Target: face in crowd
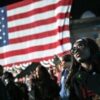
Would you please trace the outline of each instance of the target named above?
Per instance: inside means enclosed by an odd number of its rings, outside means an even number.
[[[72,53],[77,62],[83,62],[87,61],[90,57],[90,49],[87,45],[87,43],[82,39],[77,40],[74,44],[73,43]]]

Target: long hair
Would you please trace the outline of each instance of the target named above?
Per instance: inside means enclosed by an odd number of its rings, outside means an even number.
[[[93,66],[93,68],[94,66],[96,70],[100,72],[100,67],[99,69],[100,65],[100,61],[99,63],[100,59],[100,48],[99,47],[93,39],[89,38],[82,38],[81,40],[84,44],[85,42],[85,44],[90,50],[90,52],[91,56],[90,54],[90,59],[89,59]],[[72,64],[69,74],[67,82],[67,84],[71,85],[69,84],[71,84],[71,80],[72,78],[78,70],[80,65],[81,64],[77,62],[73,56],[72,54]],[[78,41],[77,39],[75,43]]]
[[[39,75],[40,79],[45,80],[45,79],[48,80],[50,79],[50,75],[48,71],[44,66],[40,65],[37,66],[39,70]]]
[[[90,49],[90,53],[94,56],[96,53],[100,52],[100,49],[96,42],[92,39],[90,38],[83,38],[83,41],[86,42],[87,45]]]

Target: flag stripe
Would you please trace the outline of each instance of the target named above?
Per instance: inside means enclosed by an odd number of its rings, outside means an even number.
[[[33,57],[30,59],[29,60],[26,59],[26,60],[25,59],[23,61],[19,61],[16,59],[16,61],[15,62],[10,62],[10,59],[13,59],[13,58],[7,59],[5,60],[5,66],[6,66],[10,68],[11,66],[16,66],[16,65],[25,64],[25,63],[33,62],[34,61],[34,62],[43,61],[44,59],[48,61],[48,59],[52,59],[54,56],[46,56],[46,57],[35,58],[35,59]],[[63,56],[66,52],[67,54],[70,53],[70,51],[63,51],[63,52],[59,53],[59,56]],[[3,60],[2,61],[0,60],[1,63]],[[3,63],[0,64],[3,65]],[[70,45],[70,44],[69,44]],[[19,58],[20,58],[20,57]],[[21,57],[22,58],[22,57]],[[9,61],[8,61],[9,60]],[[7,62],[6,61],[7,61]]]
[[[63,32],[63,35],[62,33],[54,35],[54,36],[44,38],[40,39],[29,40],[28,42],[24,42],[16,44],[11,44],[4,47],[6,48],[2,47],[0,49],[1,53],[4,53],[12,51],[24,49],[30,47],[35,46],[44,45],[58,41],[63,38],[68,38],[69,36],[68,32],[67,34],[65,34],[66,32],[67,31]],[[41,41],[42,41],[42,42],[41,43]],[[30,45],[27,45],[28,44]],[[42,50],[41,49],[41,51],[42,51]],[[62,52],[63,52],[63,51],[62,50]]]
[[[40,39],[45,38],[49,36],[49,37],[52,36],[56,35],[58,30],[58,29],[54,29],[56,30],[47,31],[42,33],[31,35],[19,37],[17,37],[10,39],[9,43],[10,41],[10,45],[11,44],[19,43],[31,40],[36,39]],[[66,29],[67,28],[68,30],[68,27],[60,27],[59,28],[59,32],[63,31],[62,30],[62,28],[64,32]],[[66,33],[67,35],[67,32]],[[32,32],[32,34],[33,34],[33,33]]]
[[[50,58],[48,57],[51,56],[53,57],[55,54],[60,54],[60,53],[66,52],[68,51],[64,51],[62,52],[62,50],[61,46],[57,46],[59,47],[53,49],[41,51],[37,52],[38,53],[34,52],[30,53],[22,55],[23,54],[20,55],[12,56],[8,58],[5,58],[5,65],[8,65],[12,63],[16,64],[17,60],[18,62],[31,61],[33,59],[34,62],[38,61],[37,62],[41,59],[42,59],[42,60],[47,57]],[[71,43],[66,43],[68,44],[62,45],[65,46],[69,51],[71,46],[70,44]],[[1,64],[3,64],[4,63],[2,59],[0,59]],[[13,59],[13,62],[10,60]],[[55,50],[56,52],[54,52]],[[58,51],[59,52],[57,52],[57,51]],[[42,54],[42,55],[41,56],[41,54]],[[47,56],[47,55],[48,55],[49,56]],[[47,59],[46,58],[46,60],[47,60]]]
[[[8,23],[9,27],[13,26],[14,28],[15,24],[16,26],[26,24],[32,23],[33,22],[31,21],[36,21],[34,22],[44,19],[42,20],[47,19],[51,17],[55,17],[55,19],[57,15],[60,15],[60,13],[65,13],[67,8],[68,7],[59,7],[56,11],[56,12],[53,11],[55,10],[47,11],[49,12],[39,13],[34,15],[33,13],[33,15],[28,17],[24,16],[24,18],[23,19],[19,18],[21,19],[16,19],[13,17],[15,19],[13,22],[13,20],[9,22],[9,25]],[[60,9],[64,10],[62,11],[60,11]],[[66,15],[68,14],[70,13],[66,13]],[[18,16],[21,17],[21,15]],[[55,15],[53,14],[55,13]],[[27,9],[28,9],[28,8],[27,7]],[[62,8],[63,8],[64,9],[62,9]],[[58,12],[58,13],[57,14],[57,12]],[[27,14],[26,13],[26,15],[27,15]],[[8,18],[9,20],[9,17]],[[67,18],[67,17],[66,16],[66,18]],[[30,19],[32,20],[29,20]],[[36,20],[34,20],[34,19],[35,19]],[[16,21],[16,24],[15,23]]]
[[[53,24],[47,25],[42,26],[29,29],[25,30],[18,31],[16,32],[12,32],[12,35],[10,32],[9,37],[11,39],[19,37],[20,39],[20,37],[24,37],[29,35],[33,35],[34,36],[36,34],[44,33],[47,31],[47,32],[52,31],[58,29],[57,32],[62,32],[60,31],[64,32],[62,31],[63,29],[66,30],[70,28],[68,26],[56,27],[54,22]],[[35,34],[32,33],[34,32]],[[46,27],[46,31],[45,29]],[[17,35],[18,34],[20,35]],[[41,35],[42,35],[43,34],[41,34]]]
[[[17,12],[18,12],[18,14],[15,13],[16,14],[11,16],[11,15],[9,15],[9,12],[12,12],[13,15],[15,11],[14,10],[12,10],[8,12],[8,15],[9,16],[8,19],[9,21],[15,20],[16,19],[17,20],[17,19],[21,19],[25,17],[27,17],[41,13],[52,11],[54,12],[54,10],[56,9],[56,10],[59,9],[59,7],[62,7],[63,10],[62,11],[64,12],[67,9],[71,7],[70,5],[66,6],[66,4],[59,6],[61,2],[58,3],[58,6],[56,6],[56,4],[49,5],[50,6],[42,7],[42,11],[41,8],[37,8],[37,9],[30,9],[30,6],[28,5],[27,8],[26,8],[26,6],[25,6],[25,9],[27,9],[28,10],[28,12],[23,12],[23,13],[20,13],[22,11],[19,9]],[[67,13],[69,13],[70,11],[69,9]],[[19,16],[19,13],[20,13],[20,16]],[[27,9],[28,7],[29,9]],[[58,11],[57,13],[59,13]],[[34,6],[34,5],[33,6]],[[55,8],[56,7],[56,8]]]
[[[26,12],[27,11],[28,13],[28,11],[33,9],[34,6],[34,9],[39,8],[37,9],[42,8],[48,5],[49,7],[49,5],[53,5],[56,4],[55,6],[57,6],[57,4],[61,4],[62,5],[67,5],[65,6],[70,5],[71,7],[72,1],[73,0],[49,0],[51,1],[47,0],[49,1],[41,0],[33,0],[35,1],[31,0],[24,0],[24,1],[13,4],[14,5],[7,6],[7,8],[9,11],[13,9],[15,13],[16,10],[16,14],[19,14],[20,12],[18,12],[20,8],[22,9],[24,6],[25,11],[21,10],[21,13]],[[9,12],[9,15],[13,15],[14,13]],[[26,9],[29,5],[30,9]],[[58,5],[58,6],[59,6],[60,5]],[[32,8],[31,9],[31,7],[32,7]],[[15,8],[16,8],[16,9],[15,10]]]
[[[41,60],[45,60],[52,59],[55,54],[60,55],[70,51],[71,47],[70,39],[69,24],[70,11],[71,9],[72,0],[28,0],[24,0],[8,6],[7,7],[7,19],[8,23],[7,24],[8,27],[7,32],[8,40],[8,44],[0,47],[0,62],[2,65],[9,66],[14,64],[18,64],[26,62],[40,62]],[[4,31],[2,36],[4,37]],[[3,9],[2,12],[3,14]]]
[[[49,44],[38,46],[31,47],[23,49],[17,50],[13,51],[15,50],[8,52],[7,51],[5,57],[3,53],[1,54],[0,55],[1,58],[7,57],[6,58],[11,56],[22,55],[20,54],[24,55],[22,54],[28,54],[28,53],[41,51],[41,47],[44,52],[44,50],[48,50],[48,48],[51,48],[49,50],[57,47],[60,45],[64,45],[66,42],[70,42],[70,39],[68,38],[66,39],[65,37],[65,39],[57,41]],[[63,44],[61,44],[61,42],[62,40]],[[26,49],[27,49],[27,50],[26,51]]]
[[[65,20],[61,20],[61,22],[59,18],[59,20],[57,20],[53,17],[54,18],[50,18],[48,19],[42,20],[35,22],[27,24],[24,22],[26,24],[15,26],[17,27],[12,27],[8,29],[10,30],[8,30],[10,33],[16,31],[24,30],[27,29],[31,28],[35,27],[33,28],[38,27],[43,25],[44,27],[44,25],[48,25],[49,23],[49,25],[55,22],[56,20],[57,22],[56,23],[60,22],[61,24],[59,25],[63,25],[64,21]],[[69,21],[67,17],[66,19],[66,23],[64,24],[68,25]],[[12,23],[11,25],[13,25]],[[64,18],[65,18],[65,17],[64,16]],[[62,18],[61,17],[61,19],[62,19]],[[44,24],[44,23],[45,23],[46,24]]]
[[[16,4],[14,4],[7,7],[9,11],[12,9],[16,10],[17,8],[20,8],[20,7],[27,7],[27,6],[30,6],[30,9],[32,9],[34,7],[34,8],[39,8],[39,7],[42,7],[59,2],[59,0],[55,0],[54,2],[53,0],[50,1],[47,1],[46,4],[44,0],[35,0],[33,1],[33,0],[25,0],[21,2],[18,2]],[[39,7],[37,5],[39,5]],[[17,14],[18,12],[16,13]],[[41,5],[42,4],[42,5]],[[33,7],[32,6],[33,6]],[[32,7],[32,8],[31,7]],[[16,8],[16,9],[15,8]],[[28,10],[28,9],[27,10]],[[23,11],[24,12],[24,11]]]

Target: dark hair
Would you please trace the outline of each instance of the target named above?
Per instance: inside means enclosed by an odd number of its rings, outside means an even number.
[[[67,54],[63,56],[62,59],[63,61],[67,62],[71,61],[71,55],[69,54]]]
[[[14,78],[11,72],[7,72],[7,70],[4,74],[4,79],[14,79]]]
[[[83,38],[76,40],[74,44],[78,42],[80,40],[87,46],[90,48],[90,51],[92,55],[97,54],[95,53],[100,51],[100,49],[96,42],[94,42],[96,41],[90,38],[84,37]]]
[[[56,65],[60,64],[61,62],[61,61],[58,55],[54,55],[54,59],[53,63]]]
[[[39,70],[39,77],[44,80],[45,79],[50,79],[50,75],[48,71],[44,66],[40,65],[37,66]]]
[[[84,43],[85,43],[87,47],[89,47],[91,55],[90,59],[89,60],[93,65],[97,71],[100,71],[100,67],[99,69],[100,65],[100,61],[99,63],[100,59],[100,51],[99,47],[95,41],[93,39],[89,38],[85,37],[87,38],[81,38],[80,40]],[[71,68],[67,82],[69,85],[71,81],[71,79],[73,76],[78,70],[80,66],[80,63],[77,62],[73,56],[72,59],[72,64]],[[79,39],[74,42],[77,43]]]

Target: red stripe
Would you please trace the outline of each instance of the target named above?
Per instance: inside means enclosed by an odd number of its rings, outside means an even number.
[[[63,19],[67,17],[65,16],[69,16],[69,14],[67,15],[66,13],[66,15],[62,13],[63,14],[60,14],[55,17],[53,17],[46,19],[42,20],[44,19],[37,21],[27,24],[22,25],[9,28],[8,31],[9,33],[18,31],[27,29],[35,27],[39,27],[40,26],[45,25],[56,22],[58,18]]]
[[[17,2],[13,4],[7,6],[8,11],[9,10],[13,9],[24,6],[26,5],[26,6],[32,3],[34,3],[38,1],[41,1],[39,0],[22,0],[24,1]]]
[[[35,39],[40,39],[51,36],[58,34],[57,32],[59,31],[60,32],[68,30],[68,27],[67,26],[63,27],[65,26],[61,27],[58,27],[60,28],[53,30],[40,33],[36,34],[34,34],[26,36],[16,38],[12,39],[9,40],[10,44],[20,43],[23,42]]]
[[[55,10],[58,6],[60,6],[62,2],[58,2],[58,4],[54,4],[46,6],[41,8],[37,8],[30,11],[24,13],[18,14],[11,16],[8,17],[8,21],[10,21],[20,19],[34,15],[42,13],[47,12],[51,10]],[[63,5],[65,5],[64,3]]]
[[[35,63],[36,61],[36,63],[44,60],[48,60],[53,58],[55,56],[45,56],[47,57],[37,58],[32,59],[34,58],[30,59],[32,60],[19,61],[17,62],[16,60],[16,63],[11,63],[4,66],[7,66],[12,67],[12,65],[18,65],[26,63],[33,62]],[[70,51],[67,51],[60,53],[57,55],[63,56],[64,54],[68,54],[69,52]]]
[[[65,38],[62,40],[60,40],[56,42],[45,45],[36,46],[23,49],[19,50],[15,50],[4,53],[0,54],[0,59],[1,59],[14,56],[18,55],[27,54],[32,52],[41,51],[47,50],[50,49],[48,50],[56,48],[57,46],[65,44],[70,42],[70,39],[69,38]],[[67,51],[67,48],[66,49]]]
[[[41,0],[23,0],[23,1],[15,3],[15,4],[7,6],[8,11],[9,10],[17,8],[24,6],[26,6],[32,3],[39,2],[41,2]],[[59,0],[58,4],[67,5],[71,5],[72,4],[72,0]]]
[[[0,54],[0,58],[2,59],[2,58],[16,57],[14,58],[15,60],[17,55],[21,55],[20,56],[25,54],[34,53],[38,53],[38,51],[42,51],[40,52],[47,50],[51,50],[58,47],[58,46],[62,46],[64,44],[70,43],[70,39],[69,37],[67,38],[66,38],[59,40],[55,41],[57,42],[47,44],[42,46],[42,44],[38,46],[23,48],[20,50],[21,49],[16,50],[8,51],[4,53]],[[44,13],[51,10],[55,10],[57,7],[70,5],[72,4],[72,0],[59,0],[58,3],[54,4],[49,4],[45,6],[40,8],[36,8],[36,9],[33,7],[34,8],[30,11],[23,13],[14,15],[13,17],[13,15],[8,18],[8,21],[11,21],[16,20],[16,22],[19,18],[21,21],[21,19],[30,17],[30,16],[38,14],[39,11],[39,14]],[[17,32],[18,31],[32,28],[36,27],[38,28],[40,26],[47,25],[55,22],[60,19],[70,18],[69,17],[69,8],[67,9],[66,10],[65,15],[64,13],[60,13],[60,14],[51,18],[36,21],[29,24],[17,26],[15,27],[11,27],[9,30],[9,33]],[[52,34],[52,36],[56,34],[59,34],[59,32],[64,32],[62,31],[66,30],[64,31],[69,30],[69,25],[64,25],[62,26],[58,24],[57,29],[51,30],[49,31],[45,30],[45,32],[36,34],[34,35],[25,36],[18,38],[9,40],[11,41],[9,42],[16,45],[16,43],[26,42],[33,39],[41,39],[46,37],[50,37]],[[36,2],[36,3],[41,2],[42,4],[42,1],[40,0],[23,0],[23,1],[13,4],[7,7],[7,10],[13,10],[20,7],[25,7],[25,6]],[[38,58],[31,58],[31,60],[27,59],[29,60],[19,61],[15,61],[17,62],[13,63],[13,60],[14,59],[9,59],[12,60],[12,63],[8,62],[8,65],[7,62],[5,66],[9,65],[11,66],[12,64],[19,64],[27,62],[40,62],[42,60],[46,60],[51,59],[54,57],[52,56],[45,55],[47,56],[45,57],[40,58],[38,55]],[[58,53],[58,55],[62,55],[66,52],[68,52],[68,51],[67,47],[65,52],[65,50],[60,51],[63,53]],[[25,10],[23,8],[21,9]],[[33,34],[35,33],[34,31]],[[9,28],[9,26],[7,27]]]
[[[19,65],[20,67],[20,64],[24,64],[27,63],[32,62],[36,63],[34,62],[39,63],[40,61],[52,59],[54,56],[47,56],[49,57],[46,57],[42,58],[44,57],[40,58],[36,58],[29,60],[23,61],[19,61],[15,63],[12,62],[12,63],[4,65],[5,66],[13,67],[11,66],[13,65]],[[57,55],[62,55],[67,54],[70,52],[68,51],[60,53]]]
[[[21,42],[19,43],[23,42],[35,39],[41,39],[47,37],[52,36],[57,34],[57,30],[53,30],[51,31],[47,31],[42,33],[34,34],[26,36],[20,37],[14,39],[10,39],[9,41],[11,45],[12,44],[18,43]]]
[[[39,26],[49,24],[55,22],[57,20],[54,18],[49,18],[49,19],[38,21],[27,24],[22,25],[9,28],[9,30],[7,31],[11,32],[9,33],[14,32],[27,29],[31,28],[36,27],[38,26],[39,28]]]

